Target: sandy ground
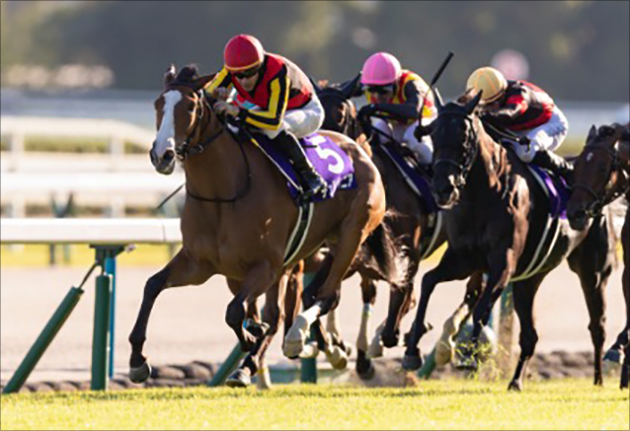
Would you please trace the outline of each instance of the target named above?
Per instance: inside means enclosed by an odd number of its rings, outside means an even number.
[[[197,360],[222,362],[235,344],[236,338],[224,321],[225,309],[231,296],[223,278],[215,277],[201,287],[179,288],[164,292],[157,301],[150,323],[145,351],[154,364],[182,364]],[[1,317],[0,376],[3,382],[10,378],[33,342],[71,286],[80,283],[86,269],[78,268],[29,269],[3,268],[1,272]],[[542,353],[558,350],[575,351],[590,351],[592,347],[588,328],[588,314],[578,279],[564,264],[548,277],[537,297],[536,310],[540,339],[537,352]],[[38,365],[29,381],[56,380],[89,380],[90,372],[94,301],[94,285],[91,279],[86,285],[86,291],[74,312]],[[117,284],[116,347],[115,366],[117,372],[126,372],[130,348],[127,338],[137,315],[146,279],[160,268],[154,267],[129,268],[121,267],[119,271]],[[358,277],[344,283],[339,315],[344,338],[355,343],[362,308]],[[442,323],[464,296],[464,284],[458,282],[441,285],[437,288],[429,308],[428,319],[435,327],[441,329]],[[626,313],[621,287],[621,271],[617,270],[613,275],[606,294],[608,305],[607,348],[623,327]],[[372,323],[373,330],[386,315],[389,294],[386,285],[381,285]],[[272,364],[283,361],[279,336],[270,348],[268,357]],[[440,333],[434,329],[421,342],[422,351],[429,352]],[[404,350],[400,347],[387,352],[388,357],[401,357]],[[410,328],[412,315],[408,315],[402,327],[405,332]],[[421,279],[420,275],[415,282],[418,292]]]

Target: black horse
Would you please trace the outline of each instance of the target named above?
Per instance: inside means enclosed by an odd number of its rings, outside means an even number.
[[[475,111],[482,96],[467,94],[459,102],[443,106],[438,94],[436,100],[439,115],[432,126],[432,137],[435,149],[433,189],[439,204],[446,209],[446,225],[449,247],[438,266],[426,274],[422,282],[420,302],[402,366],[415,369],[421,365],[418,342],[426,332],[425,316],[430,297],[436,286],[442,282],[466,279],[479,270],[488,275],[487,283],[473,311],[474,326],[470,347],[464,349],[461,367],[476,370],[480,332],[488,322],[493,305],[510,282],[514,282],[514,305],[521,324],[520,344],[521,354],[509,390],[521,390],[523,374],[538,340],[533,311],[534,298],[546,275],[568,257],[570,268],[580,277],[590,316],[589,328],[595,349],[595,384],[602,385],[602,352],[605,339],[605,312],[604,291],[615,262],[616,235],[609,229],[609,217],[602,217],[594,221],[590,229],[581,232],[572,230],[566,221],[550,217],[550,205],[547,197],[528,167],[511,151],[498,144],[485,130],[481,120]],[[534,263],[536,255],[546,258]]]
[[[598,217],[603,209],[620,197],[625,195],[626,201],[630,201],[630,144],[628,140],[629,127],[616,124],[611,126],[592,127],[583,151],[577,160],[575,172],[576,182],[575,191],[572,195],[568,208],[569,221],[574,229],[586,229],[590,218]],[[606,354],[605,359],[615,362],[623,362],[621,385],[622,389],[628,388],[628,377],[630,365],[630,243],[630,213],[626,210],[626,218],[623,230],[622,241],[624,252],[624,271],[622,279],[624,296],[626,303],[626,325]],[[621,360],[625,355],[625,360]]]

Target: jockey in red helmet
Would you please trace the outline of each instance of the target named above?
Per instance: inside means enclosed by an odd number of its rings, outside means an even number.
[[[326,191],[326,184],[312,166],[297,139],[316,132],[322,125],[324,118],[324,111],[308,78],[300,68],[284,57],[265,52],[260,42],[251,35],[237,35],[228,42],[224,51],[225,66],[205,89],[208,93],[220,99],[214,106],[216,112],[240,118],[244,124],[270,137],[281,151],[286,154],[293,164],[299,176],[305,199]],[[227,96],[232,88],[236,90],[236,100],[232,103],[227,103]]]

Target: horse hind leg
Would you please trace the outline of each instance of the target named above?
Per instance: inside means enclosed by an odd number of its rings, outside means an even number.
[[[450,317],[445,322],[443,326],[443,331],[436,345],[436,352],[435,359],[438,367],[444,366],[452,361],[455,351],[455,347],[454,338],[460,330],[462,325],[470,315],[478,299],[480,293],[483,289],[483,274],[480,272],[473,275],[469,280],[464,301]]]
[[[226,386],[237,388],[243,388],[251,385],[251,379],[254,375],[258,375],[258,389],[269,389],[271,386],[271,382],[268,369],[265,363],[265,354],[280,326],[284,318],[283,312],[285,293],[288,278],[285,274],[278,283],[267,292],[265,306],[263,310],[263,322],[260,326],[261,333],[249,354],[245,358],[239,368],[233,372],[226,382]]]
[[[130,379],[135,383],[142,383],[148,379],[152,369],[143,353],[143,347],[146,340],[146,333],[150,314],[157,298],[162,291],[168,288],[189,285],[198,285],[203,283],[211,277],[212,272],[209,268],[190,259],[186,251],[182,249],[176,255],[162,270],[152,276],[145,285],[143,298],[138,316],[129,338],[132,350],[130,358]]]
[[[374,368],[370,358],[368,355],[369,345],[368,335],[370,331],[370,320],[372,315],[373,309],[377,294],[375,281],[367,278],[363,278],[361,284],[363,303],[363,309],[361,317],[361,323],[357,341],[357,354],[356,371],[360,378],[369,379],[374,375]]]

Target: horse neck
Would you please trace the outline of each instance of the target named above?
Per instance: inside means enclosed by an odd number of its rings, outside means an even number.
[[[503,193],[504,181],[509,171],[509,164],[506,150],[492,139],[485,131],[478,117],[474,116],[473,124],[477,137],[478,151],[470,172],[465,193],[471,194],[473,199],[477,198],[479,194],[483,194],[487,192],[494,192]]]
[[[244,163],[240,160],[241,156],[239,146],[227,129],[212,141],[207,144],[202,153],[187,157],[184,161],[184,169],[188,191],[195,195],[210,199],[230,199],[237,195],[245,186],[247,175]],[[199,137],[199,143],[204,142],[219,133],[221,128],[225,128],[213,113],[208,113],[209,117],[201,127],[203,131]]]

